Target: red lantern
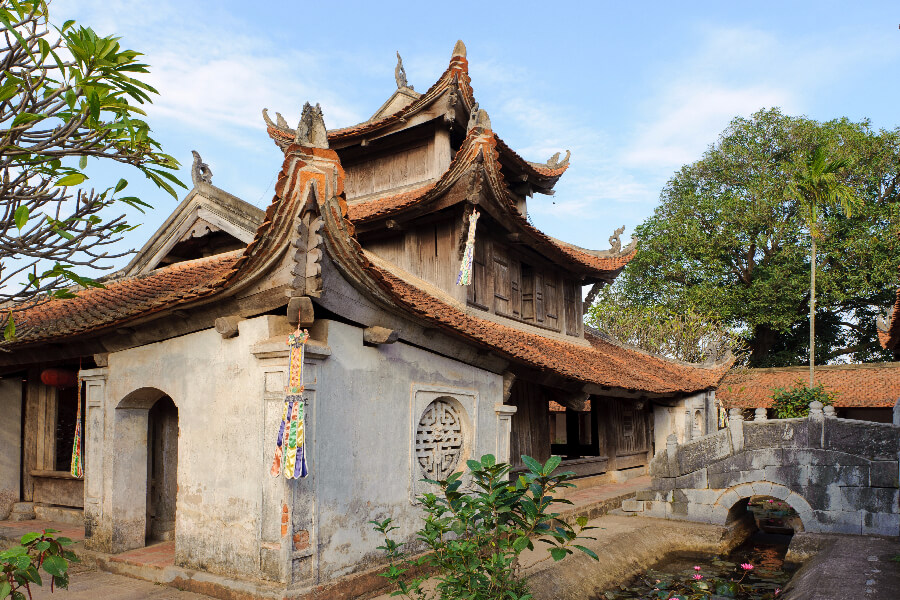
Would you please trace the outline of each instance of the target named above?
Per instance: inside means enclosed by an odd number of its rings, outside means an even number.
[[[46,385],[62,389],[77,386],[77,372],[64,369],[50,368],[44,369],[41,373],[41,382]]]

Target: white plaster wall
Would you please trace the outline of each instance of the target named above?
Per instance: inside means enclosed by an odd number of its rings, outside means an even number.
[[[106,388],[103,519],[113,538],[136,535],[144,517],[146,488],[146,409],[115,407],[130,393],[141,388],[155,388],[172,398],[178,409],[179,421],[176,534],[176,561],[186,566],[232,575],[258,576],[260,558],[261,486],[269,470],[264,466],[263,429],[263,376],[249,348],[269,335],[266,316],[240,322],[240,336],[224,340],[213,328],[134,349],[110,354]]]
[[[421,508],[410,502],[410,486],[423,475],[412,454],[411,436],[420,417],[420,410],[416,405],[415,392],[435,388],[443,395],[472,395],[474,413],[469,415],[475,429],[470,458],[497,452],[498,418],[493,407],[502,400],[502,376],[402,343],[372,347],[363,346],[361,328],[333,322],[329,326],[328,343],[333,354],[319,365],[314,427],[315,459],[311,467],[315,475],[318,540],[318,579],[322,581],[371,566],[372,561],[382,559],[382,553],[375,548],[383,542],[367,521],[392,517],[400,529],[394,532],[397,539],[411,539],[420,522]],[[311,484],[308,480],[294,484],[300,489]]]
[[[699,437],[716,431],[715,400],[714,392],[708,392],[704,391],[678,399],[673,406],[664,406],[657,404],[653,407],[655,453],[664,452],[666,448],[667,437],[673,433],[677,436],[678,443],[682,444],[692,439],[692,435]],[[701,433],[693,433],[695,411],[701,411]]]
[[[22,378],[12,378],[0,380],[0,520],[6,519],[11,511],[12,505],[20,500],[21,460],[22,438],[21,440],[22,390],[23,385]]]

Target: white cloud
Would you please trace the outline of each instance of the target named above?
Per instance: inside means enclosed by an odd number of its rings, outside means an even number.
[[[655,98],[658,108],[655,115],[638,127],[634,140],[622,154],[622,165],[632,167],[657,167],[661,169],[674,169],[698,159],[706,148],[715,142],[719,135],[733,118],[738,115],[747,116],[762,108],[777,106],[791,106],[795,104],[794,95],[788,90],[763,85],[732,88],[710,82],[703,85],[674,85]]]

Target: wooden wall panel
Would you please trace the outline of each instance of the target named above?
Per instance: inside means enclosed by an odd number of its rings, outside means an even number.
[[[511,282],[509,258],[504,252],[500,252],[494,251],[493,256],[494,284],[494,310],[497,314],[505,316],[512,316],[511,295]]]
[[[510,403],[518,408],[516,414],[512,417],[510,462],[515,467],[523,466],[521,455],[528,455],[542,462],[546,461],[550,456],[549,407],[547,398],[540,386],[519,380],[513,384],[510,396]]]
[[[407,263],[405,249],[405,235],[398,235],[396,237],[369,242],[365,246],[365,248],[382,258],[405,269],[409,267]]]
[[[563,303],[564,307],[563,311],[563,315],[565,323],[565,331],[567,335],[578,336],[578,331],[577,321],[579,314],[577,311],[576,298],[576,287],[574,282],[569,281],[565,281],[563,285]]]
[[[56,407],[57,393],[56,389],[40,383],[40,371],[34,370],[29,372],[26,388],[23,466],[23,499],[30,502],[33,498],[34,490],[34,479],[29,473],[36,470],[45,471],[53,471],[55,467],[56,441]]]
[[[376,157],[366,161],[345,166],[345,187],[348,199],[409,185],[429,179],[438,175],[433,173],[435,152],[433,140],[414,147]]]
[[[544,324],[549,328],[559,331],[559,283],[555,274],[547,273],[544,279],[544,298],[543,296],[545,320]]]

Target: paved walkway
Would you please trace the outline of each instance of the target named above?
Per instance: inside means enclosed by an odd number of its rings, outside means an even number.
[[[46,529],[54,529],[59,532],[53,535],[57,537],[67,537],[76,542],[83,541],[85,536],[84,527],[65,523],[37,520],[28,520],[24,521],[0,521],[0,539],[11,540],[18,540],[25,534],[31,532],[39,532]]]
[[[51,594],[49,587],[32,588],[32,596],[34,600],[138,600],[142,599],[165,600],[209,600],[210,597],[194,593],[181,591],[171,587],[119,575],[93,570],[85,572],[76,572],[71,575],[69,590],[57,590]]]

